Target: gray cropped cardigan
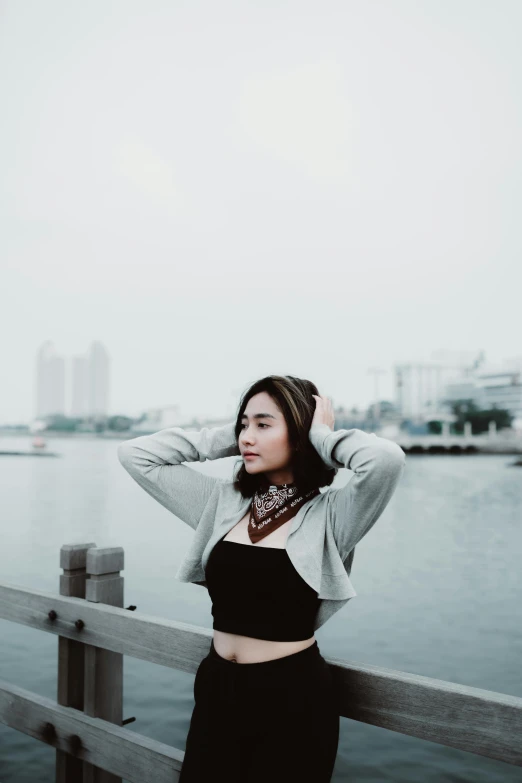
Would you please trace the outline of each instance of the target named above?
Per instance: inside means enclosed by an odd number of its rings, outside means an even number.
[[[315,631],[356,594],[350,578],[355,546],[372,527],[390,501],[404,470],[406,454],[394,441],[355,428],[332,430],[325,424],[315,424],[310,428],[309,439],[325,463],[333,469],[347,468],[355,473],[346,485],[339,489],[328,488],[302,506],[292,521],[286,545],[289,558],[300,575],[318,594],[320,600],[314,626]],[[206,586],[205,569],[212,548],[246,513],[251,501],[234,488],[232,479],[223,479],[204,474],[183,464],[240,455],[234,431],[234,422],[221,426],[193,431],[173,427],[122,442],[118,448],[118,459],[133,479],[155,499],[196,532],[176,574],[178,580]]]

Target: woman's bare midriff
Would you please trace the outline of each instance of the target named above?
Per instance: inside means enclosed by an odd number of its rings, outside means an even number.
[[[222,657],[234,662],[247,664],[272,660],[296,653],[314,644],[315,636],[310,637],[309,639],[289,642],[284,642],[265,640],[214,630],[213,635],[214,646],[217,653]],[[266,546],[270,548],[285,548],[292,520],[290,519],[256,544],[251,543],[248,533],[249,510],[244,517],[229,531],[224,540],[257,547]]]

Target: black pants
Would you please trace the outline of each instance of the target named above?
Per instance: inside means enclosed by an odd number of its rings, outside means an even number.
[[[297,653],[265,662],[241,664],[225,659],[216,652],[212,641],[209,653],[201,662],[194,679],[194,694],[195,704],[187,737],[184,761],[179,779],[180,783],[210,783],[217,780],[233,783],[330,783],[336,757],[339,737],[339,710],[332,670],[321,655],[317,643]]]

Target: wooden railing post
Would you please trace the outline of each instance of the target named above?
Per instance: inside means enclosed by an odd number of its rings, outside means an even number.
[[[84,712],[89,716],[103,719],[121,726],[123,721],[123,654],[90,645],[85,645],[85,671]],[[124,566],[124,550],[120,546],[111,548],[94,548],[87,551],[86,568],[87,572],[86,591],[86,601],[107,604],[118,607],[123,607],[124,593],[124,580],[120,573]],[[83,783],[121,783],[122,779],[85,761]]]
[[[58,666],[57,699],[58,704],[80,710],[84,708],[84,645],[79,641],[58,636]],[[66,545],[62,546],[60,552],[60,567],[65,571],[60,577],[59,591],[60,595],[85,599],[86,581],[86,556],[89,549],[96,546],[94,542],[89,543]],[[56,783],[83,783],[83,761],[64,751],[56,749]]]

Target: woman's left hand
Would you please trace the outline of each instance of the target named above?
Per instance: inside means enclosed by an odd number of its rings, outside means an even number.
[[[316,409],[311,423],[311,427],[315,424],[326,424],[333,432],[335,418],[331,399],[323,395],[312,395],[316,402]]]

